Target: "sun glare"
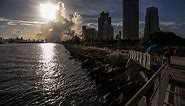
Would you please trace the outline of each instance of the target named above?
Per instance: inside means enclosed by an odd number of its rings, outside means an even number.
[[[48,4],[40,4],[40,9],[42,18],[49,20],[54,20],[56,18],[57,6],[50,3],[46,3]]]

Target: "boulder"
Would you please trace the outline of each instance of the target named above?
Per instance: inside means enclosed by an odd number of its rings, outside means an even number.
[[[89,58],[90,59],[86,59],[86,60],[82,62],[82,68],[93,68],[94,64],[95,66],[95,61],[94,60]]]
[[[117,56],[117,54],[111,54],[107,56],[111,63],[112,67],[125,66],[126,66],[126,64],[128,60],[128,58],[124,56],[120,55],[122,56]]]
[[[128,77],[129,75],[129,80],[132,81],[144,81],[145,79],[141,76],[140,72],[142,71],[143,67],[135,62],[133,60],[129,59],[126,65],[126,69],[125,73]]]

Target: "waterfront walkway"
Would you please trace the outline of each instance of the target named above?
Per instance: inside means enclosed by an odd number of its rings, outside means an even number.
[[[169,65],[169,71],[168,69],[170,76],[170,81],[168,85],[168,87],[166,91],[164,102],[163,106],[185,106],[185,63],[184,59],[180,58],[179,59],[175,58],[171,58],[171,65]],[[159,92],[157,91],[154,98],[153,97],[152,106],[156,106],[158,105],[157,102],[159,98]]]
[[[163,64],[158,70],[155,74],[140,91],[138,91],[135,95],[126,105],[127,106],[131,106],[135,103],[138,103],[138,106],[147,106],[145,100],[146,102],[146,98],[147,97],[143,96],[146,91],[151,84],[154,83],[154,88],[156,91],[151,99],[151,106],[185,106],[185,58],[181,57],[171,57],[170,65],[168,64]],[[154,61],[150,61],[152,56],[144,53],[134,51],[130,51],[129,53],[129,57],[134,60],[138,62],[144,67],[147,68],[151,68],[146,64],[150,64],[151,67],[153,62]],[[140,102],[139,103],[136,101],[140,100]],[[162,62],[163,60],[164,59],[159,60]],[[137,60],[142,60],[141,62]],[[141,56],[138,55],[142,54],[141,55]],[[144,66],[143,64],[144,62]]]
[[[185,58],[173,58],[173,56],[171,59],[171,63],[169,71],[170,73],[170,82],[168,86],[168,88],[166,94],[164,104],[165,102],[166,106],[185,106]]]
[[[156,80],[154,82],[154,87],[156,84],[156,89],[158,89],[155,93],[153,98],[151,101],[151,106],[158,106],[160,101],[160,103],[163,103],[159,106],[185,106],[185,58],[183,57],[171,57],[170,65],[167,65],[167,70],[163,69],[161,71],[164,75],[163,77],[163,74],[161,78],[162,84],[158,87],[163,90],[160,92],[157,86],[160,82],[159,83],[156,77]],[[124,55],[128,55],[129,57],[137,62],[144,67],[148,69],[150,69],[151,68],[152,60],[151,61],[152,56],[148,55],[148,54],[135,51],[125,51],[121,52],[114,52]],[[146,102],[146,98],[147,97],[143,96],[138,104],[138,106],[147,106],[145,100]],[[142,91],[135,95],[135,98],[137,98],[140,96],[137,96],[143,92]],[[161,98],[161,93],[165,96]],[[133,103],[136,100],[138,99],[133,99]],[[163,59],[159,60],[162,64],[162,60]],[[164,100],[164,103],[162,99],[163,98]],[[143,90],[145,89],[144,87]],[[131,105],[126,105],[129,106]],[[168,82],[169,80],[169,84]],[[148,65],[149,64],[151,65]],[[163,70],[165,71],[162,71]],[[132,105],[132,102],[131,103]]]

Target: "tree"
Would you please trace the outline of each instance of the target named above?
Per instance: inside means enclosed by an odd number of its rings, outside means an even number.
[[[166,45],[170,45],[183,46],[185,45],[184,40],[185,42],[185,39],[182,38],[176,35],[175,33],[171,32],[156,32],[154,33],[153,33],[147,36],[144,36],[142,40],[142,44],[147,45],[155,44]]]

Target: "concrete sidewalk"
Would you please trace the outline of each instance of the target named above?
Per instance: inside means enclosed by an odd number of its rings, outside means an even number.
[[[185,61],[184,59],[172,58],[170,67],[169,71],[170,75],[170,84],[168,86],[164,103],[166,103],[166,106],[185,106]]]
[[[185,57],[171,57],[170,59],[170,63],[174,65],[185,67]]]

